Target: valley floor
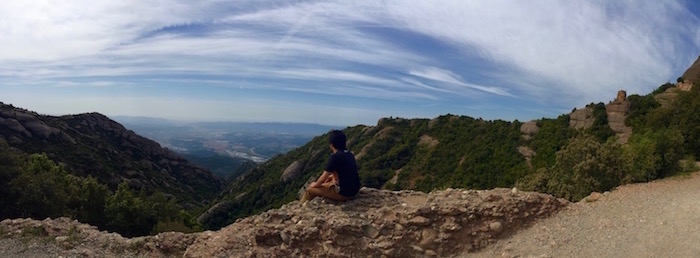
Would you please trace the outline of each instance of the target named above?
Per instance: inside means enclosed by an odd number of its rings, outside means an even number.
[[[564,210],[551,217],[537,222],[532,226],[522,230],[476,253],[463,254],[462,257],[700,257],[700,178],[700,171],[687,176],[679,176],[649,183],[622,186],[613,191],[593,198],[598,200],[586,200],[570,205]]]

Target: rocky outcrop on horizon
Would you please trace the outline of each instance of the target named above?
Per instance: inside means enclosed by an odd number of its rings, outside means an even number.
[[[608,125],[615,133],[618,138],[618,142],[622,144],[626,144],[629,138],[632,133],[632,127],[627,126],[625,122],[626,120],[630,105],[626,98],[626,91],[620,90],[615,100],[605,105],[608,121]]]
[[[623,90],[618,91],[616,99],[605,105],[605,109],[608,121],[608,125],[616,135],[620,144],[625,144],[632,132],[632,128],[626,125],[625,120],[626,120],[630,105],[626,98],[626,92]],[[578,129],[587,129],[592,127],[596,119],[593,113],[593,108],[589,106],[582,109],[576,109],[569,114],[569,122],[571,128]]]
[[[446,257],[477,250],[530,224],[538,219],[550,216],[568,205],[568,201],[543,194],[512,189],[474,190],[450,189],[425,193],[413,191],[391,191],[363,188],[355,199],[344,203],[338,203],[317,198],[304,204],[294,201],[279,208],[239,220],[221,230],[187,234],[170,232],[147,237],[125,238],[117,234],[99,231],[94,227],[65,218],[51,219],[40,221],[28,219],[5,220],[0,223],[0,237],[17,239],[30,238],[39,238],[62,247],[64,256],[101,257],[141,256],[152,257],[381,257]]]
[[[693,64],[682,74],[681,78],[682,78],[684,82],[688,83],[691,85],[696,82],[700,82],[700,55]]]

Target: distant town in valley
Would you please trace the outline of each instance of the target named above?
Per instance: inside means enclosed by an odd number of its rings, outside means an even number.
[[[225,122],[198,122],[188,123],[156,118],[121,116],[116,116],[112,118],[124,125],[127,129],[132,130],[138,134],[158,142],[161,146],[175,151],[194,163],[206,167],[219,176],[228,177],[243,163],[248,162],[261,163],[277,155],[282,154],[305,144],[314,137],[325,133],[332,129],[343,129],[338,126],[334,126],[304,123],[281,123]]]

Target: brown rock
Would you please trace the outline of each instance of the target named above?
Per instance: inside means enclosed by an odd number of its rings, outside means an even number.
[[[494,232],[499,233],[503,230],[503,226],[501,222],[499,221],[495,221],[490,223],[489,224],[489,229]]]
[[[40,227],[45,230],[44,236],[62,240],[72,231],[78,242],[67,247],[72,255],[79,252],[77,248],[93,252],[94,257],[278,257],[343,257],[348,256],[375,257],[383,255],[394,257],[436,256],[441,257],[478,249],[492,242],[495,236],[514,231],[538,218],[550,215],[569,203],[548,195],[530,192],[512,195],[512,189],[496,189],[487,191],[458,189],[433,192],[429,194],[411,191],[389,191],[363,188],[356,199],[342,203],[329,202],[317,198],[302,204],[295,201],[264,213],[239,220],[235,223],[214,232],[210,231],[190,234],[176,233],[164,233],[154,236],[127,239],[113,233],[101,232],[95,228],[69,219],[49,219],[41,221],[26,219],[0,221],[0,231],[10,238],[22,236],[23,229]],[[424,214],[414,216],[422,206]],[[74,242],[70,238],[62,242]],[[407,224],[399,224],[402,219]]]
[[[536,121],[528,121],[530,122],[523,123],[520,128],[521,133],[525,135],[532,136],[539,132],[539,128]]]
[[[437,239],[438,233],[437,231],[431,228],[427,228],[421,231],[421,242],[418,244],[423,247],[426,247],[431,244]]]
[[[286,168],[282,174],[280,179],[284,182],[288,182],[300,175],[302,171],[303,165],[300,161],[297,160],[292,163]]]
[[[418,144],[420,146],[428,146],[426,147],[432,148],[438,145],[439,143],[440,142],[436,139],[428,135],[424,135],[420,136]]]
[[[700,55],[693,64],[683,73],[682,77],[686,83],[687,82],[692,83],[700,81]]]
[[[364,236],[374,239],[378,237],[380,235],[380,231],[375,227],[371,225],[364,225],[366,226],[362,226],[362,229]]]
[[[570,126],[576,129],[586,129],[592,127],[595,120],[593,116],[593,110],[587,107],[587,108],[580,109],[573,111],[570,115]]]
[[[416,216],[408,221],[409,224],[414,225],[422,226],[426,226],[430,225],[431,221],[429,218],[426,218],[422,216]]]

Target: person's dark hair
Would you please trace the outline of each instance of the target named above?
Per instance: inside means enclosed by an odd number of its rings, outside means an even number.
[[[347,140],[346,136],[342,131],[338,130],[332,130],[329,134],[329,143],[332,144],[335,149],[342,150],[347,150],[346,140]]]

